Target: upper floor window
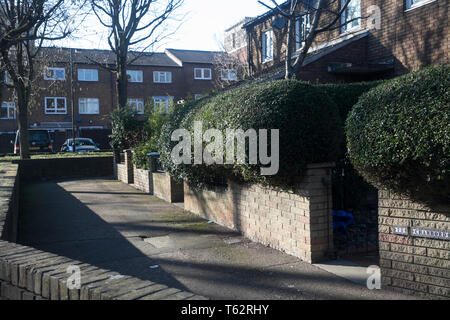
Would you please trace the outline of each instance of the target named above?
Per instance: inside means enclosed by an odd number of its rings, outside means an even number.
[[[80,98],[79,101],[79,114],[99,114],[99,99],[95,98]]]
[[[47,80],[65,80],[65,68],[61,68],[49,67],[44,70],[44,79]]]
[[[194,71],[194,78],[200,80],[211,80],[212,78],[212,70],[209,68],[195,68]]]
[[[435,0],[406,0],[406,8],[409,9],[417,7],[430,2],[432,2]]]
[[[264,32],[262,36],[262,56],[263,62],[267,62],[273,60],[273,47],[274,49],[273,42],[273,30],[269,30],[265,32]]]
[[[361,11],[360,0],[351,0],[342,16],[341,15],[342,32],[346,32],[360,27],[361,25]],[[347,1],[345,0],[341,0],[341,6],[344,6]]]
[[[144,114],[144,101],[145,100],[137,98],[139,99],[128,99],[128,104],[131,105],[132,109],[138,114]]]
[[[173,97],[169,96],[155,96],[154,98],[153,96],[154,102],[154,110],[156,111],[161,110],[165,110],[166,114],[167,112],[168,114],[170,105],[173,101]]]
[[[3,102],[1,106],[0,119],[15,119],[16,117],[15,103],[13,102]]]
[[[301,16],[297,21],[296,19],[295,30],[295,51],[296,51],[303,47],[304,44],[311,27],[310,15],[309,14]]]
[[[48,114],[66,114],[67,112],[67,102],[65,97],[46,97],[45,100],[45,113]]]
[[[171,83],[172,81],[172,72],[154,71],[153,74],[153,78],[155,83]]]
[[[238,80],[237,71],[238,70],[230,69],[228,70],[224,69],[222,70],[221,71],[221,80],[230,81],[234,81]]]
[[[98,70],[96,69],[78,69],[78,80],[81,81],[98,81]]]
[[[141,70],[127,70],[127,74],[129,82],[143,82],[143,71]]]

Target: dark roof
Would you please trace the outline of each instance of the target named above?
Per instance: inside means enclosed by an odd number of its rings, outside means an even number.
[[[206,51],[188,50],[170,49],[166,49],[166,53],[171,54],[176,58],[182,63],[200,63],[211,64],[217,62],[217,59],[223,56],[225,52],[213,51]]]
[[[70,62],[70,53],[72,50],[72,58],[74,63],[83,63],[90,64],[96,62],[110,65],[115,63],[115,56],[112,51],[108,50],[86,49],[77,49],[63,48],[45,47],[47,48],[42,48],[41,57],[49,57],[54,62]],[[139,53],[140,57],[131,64],[137,66],[155,66],[176,67],[180,67],[174,60],[164,53],[155,52],[153,53]],[[130,60],[134,58],[136,53],[130,52],[129,57]]]

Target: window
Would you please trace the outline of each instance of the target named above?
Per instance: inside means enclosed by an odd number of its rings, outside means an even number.
[[[410,9],[421,6],[421,5],[429,3],[434,1],[436,0],[406,0],[406,8],[409,9]]]
[[[129,82],[143,82],[143,71],[141,70],[127,70],[127,74]]]
[[[3,102],[1,106],[0,118],[3,119],[14,119],[16,118],[15,103],[13,102]]]
[[[273,30],[269,30],[269,31],[264,32],[262,38],[262,56],[263,62],[267,62],[273,60]]]
[[[211,80],[212,78],[212,72],[210,68],[195,68],[194,71],[194,78],[198,80]]]
[[[94,82],[98,81],[98,70],[94,69],[78,69],[78,80],[81,81],[94,81]]]
[[[144,114],[144,100],[142,99],[128,99],[128,104],[130,104],[131,105],[133,110],[138,114]]]
[[[79,114],[99,114],[99,99],[95,98],[80,98],[79,101]]]
[[[303,47],[304,44],[311,27],[310,15],[309,14],[301,16],[297,21],[296,19],[295,30],[295,51],[296,51]]]
[[[172,81],[172,72],[154,71],[153,74],[153,78],[155,83],[171,83]]]
[[[57,68],[49,67],[44,70],[44,80],[65,80],[65,68]]]
[[[153,96],[154,102],[154,110],[156,111],[161,110],[165,110],[166,113],[168,113],[170,104],[173,102],[173,97],[167,96],[155,96],[154,98]]]
[[[237,70],[229,69],[231,70],[227,70],[223,69],[225,70],[221,70],[221,79],[227,81],[234,81],[238,80],[237,74]]]
[[[344,32],[352,30],[360,27],[361,23],[361,13],[360,0],[351,0],[342,16],[341,17],[342,30],[340,31]],[[341,6],[345,6],[346,0],[341,0]],[[352,19],[357,19],[355,20]]]
[[[67,112],[67,107],[66,98],[62,97],[46,97],[45,100],[45,113],[48,114],[66,114]]]

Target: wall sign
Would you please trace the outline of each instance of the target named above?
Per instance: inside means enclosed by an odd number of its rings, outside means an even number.
[[[450,231],[446,230],[438,230],[419,228],[414,227],[394,226],[394,234],[408,236],[426,238],[444,240],[450,241]]]

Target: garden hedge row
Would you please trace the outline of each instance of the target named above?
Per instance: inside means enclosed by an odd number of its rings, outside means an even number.
[[[432,67],[385,82],[362,96],[347,118],[346,129],[349,154],[354,167],[370,182],[378,187],[383,187],[423,202],[450,203],[450,65],[442,65],[437,67]]]
[[[199,186],[220,183],[224,177],[267,184],[274,187],[293,188],[301,177],[307,164],[333,161],[340,153],[340,148],[343,137],[342,123],[336,104],[316,86],[293,80],[280,80],[268,83],[244,85],[176,108],[163,128],[159,144],[163,167],[175,178],[188,180],[191,184]],[[194,121],[203,121],[203,132],[211,127],[224,131],[228,128],[241,129],[280,129],[280,166],[278,174],[274,176],[260,176],[260,165],[242,165],[236,163],[232,165],[176,165],[171,158],[171,151],[178,142],[171,142],[171,135],[174,130],[181,128],[188,129],[192,134]]]

